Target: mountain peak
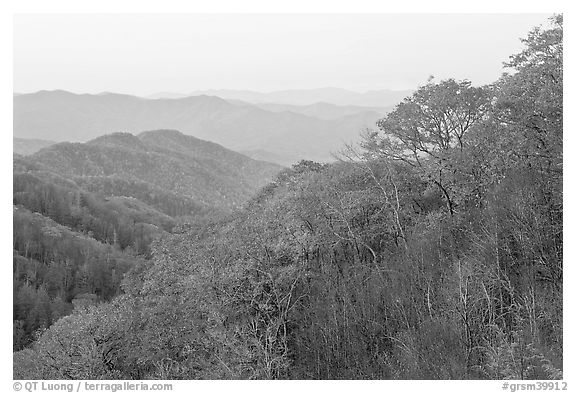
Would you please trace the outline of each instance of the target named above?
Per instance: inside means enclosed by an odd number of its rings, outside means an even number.
[[[139,134],[138,133],[138,137],[148,135],[156,135],[175,136],[173,137],[180,136],[185,136],[183,133],[178,130],[172,129],[157,129],[155,130],[150,130],[144,131]]]
[[[225,149],[223,146],[188,135],[186,135],[177,130],[171,129],[154,130],[146,131],[136,135],[142,143],[153,148],[161,148],[176,152],[194,156],[204,156],[209,155],[215,158],[223,154],[230,157],[239,155],[239,153]]]
[[[87,142],[87,144],[92,145],[97,145],[113,147],[120,147],[127,148],[133,150],[139,150],[143,151],[148,150],[144,143],[137,137],[130,133],[124,132],[117,132],[108,134],[98,137]]]

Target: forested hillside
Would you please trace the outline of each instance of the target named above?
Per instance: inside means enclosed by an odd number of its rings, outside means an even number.
[[[70,178],[81,177],[83,181],[100,182],[104,179],[119,177],[124,180],[148,184],[152,187],[180,196],[186,197],[200,205],[229,209],[245,201],[254,190],[266,184],[280,168],[276,165],[254,160],[226,149],[216,144],[204,141],[170,130],[160,130],[141,133],[137,136],[127,133],[115,133],[99,137],[86,143],[62,143],[48,147],[26,158],[26,162]]]
[[[14,267],[14,348],[19,349],[29,344],[39,333],[61,317],[70,313],[73,308],[81,307],[101,301],[109,301],[120,292],[120,283],[125,273],[137,263],[141,263],[136,256],[77,232],[37,213],[33,213],[22,207],[14,207]]]
[[[344,149],[338,163],[326,164],[304,161],[282,171],[241,209],[225,215],[178,225],[176,230],[153,243],[151,260],[128,272],[121,284],[124,293],[107,303],[75,310],[45,331],[31,347],[14,353],[14,379],[561,379],[563,368],[563,127],[563,43],[562,16],[555,16],[549,29],[534,29],[524,41],[523,51],[510,57],[507,65],[509,72],[490,85],[480,86],[457,80],[430,81],[400,103],[370,131],[365,133],[361,146]],[[101,177],[91,159],[82,170]]]
[[[75,303],[84,304],[109,300],[121,293],[120,282],[130,267],[143,264],[151,255],[150,246],[154,240],[173,231],[177,223],[187,219],[198,221],[239,207],[278,172],[280,167],[251,159],[212,143],[199,140],[171,130],[149,131],[136,136],[127,133],[106,135],[84,144],[63,143],[50,146],[26,157],[15,156],[13,178],[14,224],[14,349],[20,349],[30,344],[39,333],[60,317],[70,313]]]
[[[43,148],[48,147],[56,142],[38,139],[33,139],[13,138],[13,150],[14,154],[25,155],[29,155],[34,153],[38,151]]]

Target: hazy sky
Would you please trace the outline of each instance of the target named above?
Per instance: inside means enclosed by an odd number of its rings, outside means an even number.
[[[361,91],[376,89],[412,89],[425,82],[431,73],[438,79],[451,77],[470,80],[476,84],[488,83],[496,80],[503,70],[502,62],[522,48],[519,38],[524,37],[535,25],[546,24],[548,14],[312,14],[301,15],[281,14],[80,14],[47,14],[29,15],[19,14],[14,20],[14,92],[30,92],[45,89],[62,89],[80,93],[96,93],[107,91],[144,95],[160,92],[189,92],[200,89],[221,88],[267,91],[297,88],[338,87]]]

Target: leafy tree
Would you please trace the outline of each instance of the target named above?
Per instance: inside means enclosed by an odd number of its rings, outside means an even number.
[[[483,87],[473,87],[469,81],[457,81],[450,79],[439,83],[429,83],[422,87],[396,107],[386,118],[378,122],[378,131],[367,133],[364,145],[370,155],[400,161],[417,168],[423,181],[438,188],[446,202],[448,210],[453,215],[458,198],[454,183],[467,143],[467,135],[472,128],[485,118],[490,106],[490,89]]]

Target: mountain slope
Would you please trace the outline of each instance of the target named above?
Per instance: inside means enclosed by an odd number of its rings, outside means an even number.
[[[44,148],[28,156],[14,154],[13,173],[14,315],[13,319],[14,349],[18,350],[33,344],[38,329],[46,329],[59,318],[87,305],[107,301],[122,293],[120,286],[124,273],[134,266],[138,270],[151,255],[151,244],[169,233],[178,232],[184,223],[196,224],[241,205],[272,179],[281,168],[276,165],[254,160],[210,142],[206,142],[173,130],[147,131],[137,136],[127,133],[118,133],[101,136],[86,143],[59,143]]]
[[[13,138],[13,152],[16,154],[25,155],[29,155],[34,153],[41,149],[52,145],[56,143],[52,141],[37,139],[33,139]]]
[[[319,102],[308,105],[295,105],[271,103],[258,103],[254,105],[265,110],[273,112],[289,112],[298,113],[307,116],[327,120],[335,120],[343,117],[360,114],[376,113],[378,117],[382,117],[393,109],[392,107],[371,107],[351,105],[336,105],[323,102]]]
[[[13,208],[13,273],[14,309],[13,318],[14,350],[20,349],[32,343],[39,330],[46,329],[59,318],[70,313],[73,308],[80,307],[82,302],[96,303],[110,300],[121,292],[120,286],[124,273],[134,266],[143,263],[142,259],[122,251],[114,245],[101,242],[89,236],[62,225],[49,218],[20,205]]]
[[[82,183],[98,181],[104,179],[122,179],[126,181],[139,182],[175,195],[189,199],[202,206],[228,209],[238,205],[249,198],[257,189],[267,184],[281,168],[276,165],[254,160],[215,144],[199,140],[172,130],[146,132],[136,136],[126,133],[117,133],[103,136],[85,143],[60,143],[44,149],[28,157],[28,162],[71,179],[80,178]]]

